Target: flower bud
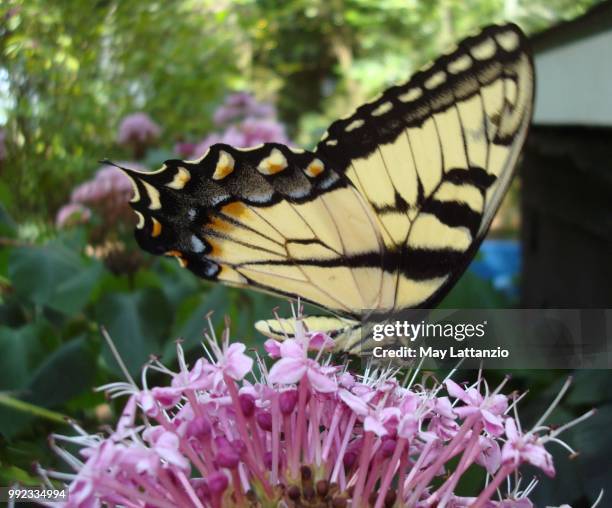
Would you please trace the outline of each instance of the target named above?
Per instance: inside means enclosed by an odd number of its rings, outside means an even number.
[[[236,467],[240,461],[240,457],[239,453],[226,438],[220,437],[215,438],[215,444],[217,448],[217,451],[215,459],[219,466],[232,469]]]
[[[344,456],[343,461],[344,466],[348,469],[350,469],[355,463],[357,459],[357,454],[351,451],[347,451]]]
[[[287,415],[292,413],[297,403],[298,398],[298,394],[297,390],[288,390],[281,393],[279,397],[279,402],[280,410],[283,415]]]
[[[256,412],[256,420],[259,426],[262,430],[270,432],[272,429],[272,416],[269,412],[261,411]]]
[[[188,423],[187,430],[187,435],[201,440],[206,439],[210,435],[212,427],[210,422],[207,417],[201,416],[197,416],[192,420]]]
[[[239,398],[241,409],[245,417],[250,418],[253,414],[255,410],[255,400],[253,396],[249,394],[240,394]]]
[[[211,474],[208,478],[208,485],[209,489],[212,494],[217,495],[221,494],[228,486],[229,482],[227,477],[224,473],[220,472],[216,472]]]
[[[380,447],[378,452],[382,458],[389,458],[392,456],[397,444],[395,439],[383,439]]]

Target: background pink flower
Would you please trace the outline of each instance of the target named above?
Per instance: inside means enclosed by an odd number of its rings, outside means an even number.
[[[139,112],[128,115],[121,121],[117,139],[119,144],[128,145],[135,142],[146,143],[152,142],[158,138],[161,132],[160,127],[151,119],[149,115],[143,112]]]
[[[179,153],[178,148],[183,148],[183,144],[174,148],[177,153],[188,158],[198,158],[203,156],[211,145],[218,143],[223,143],[237,147],[244,148],[255,146],[268,142],[274,142],[287,144],[289,140],[283,124],[278,121],[275,108],[271,104],[258,102],[251,94],[242,92],[230,95],[214,114],[214,121],[217,126],[225,128],[222,132],[214,132],[209,134],[195,146],[190,154],[185,155],[185,150]]]
[[[79,203],[70,203],[63,206],[58,212],[56,218],[56,226],[59,228],[63,228],[70,226],[87,222],[91,216],[91,210]]]

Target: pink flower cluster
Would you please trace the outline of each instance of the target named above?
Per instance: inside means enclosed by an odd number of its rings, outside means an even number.
[[[128,146],[139,145],[148,145],[157,139],[161,132],[160,127],[151,119],[149,115],[143,112],[138,112],[125,116],[120,124],[117,140],[119,144]]]
[[[284,127],[276,118],[275,108],[270,104],[258,102],[253,96],[247,93],[238,93],[229,96],[224,103],[215,111],[214,120],[217,126],[225,128],[223,132],[210,134],[197,144],[193,145],[188,143],[178,143],[174,149],[183,157],[190,158],[200,158],[208,149],[212,145],[216,143],[223,143],[242,148],[254,146],[267,142],[288,143],[288,139]]]
[[[62,207],[58,212],[56,218],[56,226],[62,227],[89,220],[92,208],[104,214],[105,220],[112,222],[129,212],[127,204],[133,193],[132,185],[128,177],[116,167],[104,164],[96,173],[94,178],[79,185],[72,192],[70,202]],[[145,169],[142,165],[131,162],[121,162],[120,165],[139,170]]]
[[[257,118],[271,118],[276,116],[276,110],[272,104],[258,102],[250,93],[244,92],[239,92],[228,96],[223,104],[215,111],[213,119],[216,125],[220,127],[224,127],[231,123],[250,117]]]
[[[334,342],[324,334],[305,331],[298,323],[296,337],[280,342],[269,340],[265,346],[272,363],[270,369],[264,359],[247,355],[244,343],[229,343],[227,330],[221,345],[209,337],[205,357],[188,366],[178,345],[179,371],[174,373],[154,359],[144,368],[141,389],[133,381],[102,386],[113,397],[127,395],[128,400],[114,430],[108,435],[90,435],[78,427],[74,437],[54,436],[52,446],[75,469],[71,474],[40,470],[45,480],[60,479],[69,482],[69,507],[127,506],[132,507],[187,507],[208,508],[262,506],[375,507],[532,508],[529,496],[537,481],[522,485],[518,471],[522,464],[531,464],[552,477],[556,472],[545,443],[559,441],[559,433],[591,415],[593,411],[555,430],[539,423],[530,431],[522,431],[516,408],[518,401],[501,393],[505,382],[492,391],[481,376],[473,385],[462,386],[448,378],[433,387],[415,382],[418,371],[406,382],[399,381],[396,371],[368,367],[362,375],[351,374],[346,364],[333,364],[329,354]],[[483,468],[487,479],[481,491],[468,498],[455,495],[456,486],[468,468]],[[169,386],[148,387],[147,372],[153,370],[170,376]],[[72,456],[58,442],[81,445],[80,457]],[[556,405],[569,386],[569,381],[552,405]]]

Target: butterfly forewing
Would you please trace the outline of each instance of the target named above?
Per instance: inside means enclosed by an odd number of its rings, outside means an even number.
[[[334,122],[316,149],[317,156],[329,161],[359,189],[375,210],[386,248],[383,269],[392,274],[396,282],[394,300],[383,306],[386,310],[435,305],[442,298],[470,261],[487,230],[508,186],[531,119],[534,81],[533,67],[524,36],[515,25],[490,27],[460,43],[456,49],[415,74],[406,84],[389,89],[373,102],[361,106],[352,117]]]

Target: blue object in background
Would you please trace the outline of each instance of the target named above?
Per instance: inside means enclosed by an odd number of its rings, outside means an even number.
[[[483,242],[475,259],[471,264],[469,270],[480,277],[491,281],[495,289],[503,292],[510,297],[518,297],[518,277],[520,270],[521,259],[520,246],[519,242],[515,240],[490,239]]]

